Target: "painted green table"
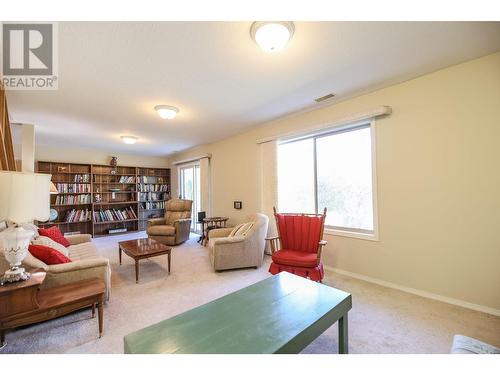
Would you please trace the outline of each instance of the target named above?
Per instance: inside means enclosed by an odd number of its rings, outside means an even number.
[[[348,353],[348,312],[352,306],[352,299],[349,293],[284,272],[183,313],[125,336],[124,341],[125,353],[188,353],[192,354],[209,353],[227,354],[232,353],[248,354],[255,353],[298,353],[334,323],[339,321],[339,353]]]

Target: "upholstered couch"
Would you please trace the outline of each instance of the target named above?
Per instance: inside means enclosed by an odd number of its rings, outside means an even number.
[[[149,237],[159,242],[169,245],[177,245],[184,242],[189,239],[191,220],[192,200],[173,199],[166,202],[166,209],[164,218],[152,219],[148,220],[148,224],[147,233]]]
[[[53,265],[48,265],[33,256],[29,253],[22,263],[27,270],[42,269],[46,272],[46,277],[41,287],[42,289],[65,284],[75,281],[96,277],[102,279],[106,285],[105,300],[109,300],[111,289],[111,271],[108,259],[99,256],[96,247],[91,241],[91,236],[88,234],[80,234],[64,236],[72,244],[67,248],[69,257],[72,262]],[[3,274],[10,266],[1,252],[0,259],[0,273]]]
[[[263,214],[257,213],[247,217],[245,222],[254,224],[246,231],[239,235],[237,231],[233,236],[229,236],[234,228],[224,228],[214,229],[209,232],[209,257],[212,265],[216,271],[230,269],[253,267],[260,267],[263,261],[265,245],[265,238],[267,233],[269,220],[267,216]]]

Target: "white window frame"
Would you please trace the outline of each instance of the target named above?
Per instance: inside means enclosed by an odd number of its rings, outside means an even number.
[[[371,141],[372,183],[372,196],[373,218],[373,232],[353,231],[348,228],[343,229],[339,227],[325,226],[324,233],[332,235],[374,241],[379,241],[378,206],[376,159],[376,134],[375,119],[371,118],[353,123],[336,126],[325,129],[319,132],[309,133],[305,135],[286,139],[280,139],[279,145],[307,139],[320,137],[351,130],[365,126],[370,128]],[[317,205],[317,162],[316,160],[317,156],[315,146],[314,147],[314,180],[315,200],[316,212],[320,209]]]

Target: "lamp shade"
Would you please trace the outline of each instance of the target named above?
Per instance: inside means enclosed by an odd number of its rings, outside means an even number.
[[[21,223],[30,222],[34,220],[45,221],[49,219],[50,205],[50,199],[51,175],[47,174],[0,171],[0,220],[7,220],[16,223]]]

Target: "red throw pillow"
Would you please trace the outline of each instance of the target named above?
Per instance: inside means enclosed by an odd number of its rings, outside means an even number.
[[[60,230],[57,226],[53,226],[46,229],[42,228],[38,228],[39,235],[51,238],[54,241],[66,247],[69,247],[70,245],[69,241],[66,239]]]
[[[71,260],[63,254],[56,250],[47,246],[41,245],[29,245],[28,251],[36,258],[48,265],[67,263],[71,262]]]

